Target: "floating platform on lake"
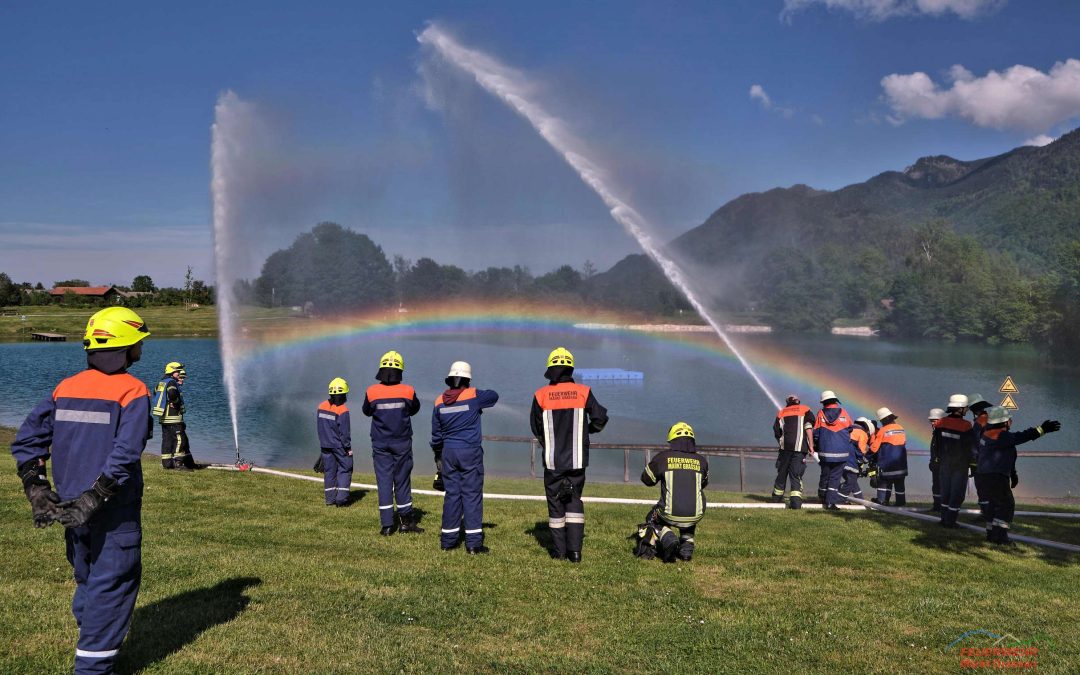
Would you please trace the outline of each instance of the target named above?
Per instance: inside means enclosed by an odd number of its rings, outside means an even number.
[[[62,334],[39,332],[33,332],[31,335],[32,339],[36,341],[58,342],[67,341],[67,336]]]
[[[633,371],[615,368],[602,368],[598,369],[575,369],[574,373],[580,380],[599,380],[622,381],[642,381],[644,378],[644,373],[640,371]]]

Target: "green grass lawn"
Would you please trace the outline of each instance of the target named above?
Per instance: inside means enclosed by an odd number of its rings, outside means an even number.
[[[29,339],[31,332],[49,332],[67,335],[71,339],[81,339],[88,319],[98,309],[94,308],[72,308],[55,305],[41,306],[6,307],[0,315],[0,339]],[[216,336],[218,332],[216,306],[191,307],[177,306],[163,307],[147,307],[135,309],[146,322],[153,335],[157,337],[207,337]],[[306,320],[296,316],[289,308],[273,308],[243,307],[242,312],[243,320],[250,330],[261,331]]]
[[[164,473],[148,454],[144,503],[143,584],[121,664],[124,671],[173,672],[639,672],[955,672],[961,656],[944,648],[966,631],[985,629],[1037,645],[1042,672],[1075,672],[1080,656],[1079,558],[1024,546],[1001,550],[985,546],[981,536],[871,512],[710,510],[698,531],[698,550],[692,563],[665,564],[634,559],[627,538],[646,510],[640,506],[589,505],[583,564],[550,561],[543,547],[547,515],[542,503],[487,500],[485,510],[488,557],[438,550],[440,498],[417,496],[414,501],[424,512],[425,534],[378,537],[376,494],[357,492],[349,509],[325,508],[320,485],[264,475],[205,470],[190,474]],[[0,672],[69,672],[77,629],[69,610],[73,586],[59,526],[35,531],[9,454],[0,459],[0,512],[4,535],[0,564]],[[1045,521],[1024,525],[1031,533],[1080,543],[1076,524]],[[490,491],[539,493],[538,481],[502,479],[488,481]],[[589,485],[586,494],[653,495],[651,490]],[[0,444],[7,448],[12,432],[0,429]],[[986,638],[965,645],[987,646]]]

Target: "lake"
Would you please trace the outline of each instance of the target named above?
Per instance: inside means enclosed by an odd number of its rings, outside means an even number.
[[[310,468],[318,453],[313,414],[332,377],[345,376],[352,388],[353,434],[358,470],[371,471],[370,452],[365,452],[368,424],[359,410],[364,388],[372,383],[379,355],[392,348],[404,353],[406,381],[417,389],[424,407],[414,419],[416,473],[434,473],[429,444],[431,402],[443,390],[442,379],[454,359],[472,362],[475,386],[498,390],[501,402],[483,416],[485,434],[529,437],[528,413],[533,391],[542,384],[547,352],[560,344],[572,349],[579,368],[620,368],[644,372],[642,382],[588,381],[612,417],[607,429],[593,441],[615,443],[661,443],[670,424],[683,419],[693,425],[700,444],[772,446],[771,426],[776,409],[734,360],[709,336],[638,334],[567,329],[557,330],[399,335],[367,334],[346,340],[264,351],[244,362],[239,432],[242,455],[260,465]],[[874,338],[755,335],[737,339],[778,397],[797,392],[814,409],[820,388],[834,389],[852,414],[871,416],[878,406],[888,406],[900,415],[913,449],[926,447],[928,408],[943,407],[950,393],[980,392],[995,404],[1004,396],[997,390],[1008,374],[1019,388],[1014,426],[1025,429],[1049,417],[1063,421],[1063,430],[1020,448],[1035,451],[1080,451],[1080,394],[1074,377],[1045,368],[1029,348],[897,342]],[[150,339],[132,373],[153,387],[166,361],[185,362],[189,377],[184,388],[193,453],[198,461],[232,461],[235,457],[217,341],[213,339]],[[78,343],[0,343],[0,425],[17,426],[36,402],[50,393],[60,379],[84,367],[84,353]],[[1059,498],[1079,494],[1080,458],[1020,458],[1018,496]],[[491,443],[485,445],[487,472],[500,475],[529,475],[529,444]],[[623,452],[594,449],[589,480],[622,480]],[[738,461],[716,457],[711,484],[720,489],[738,488]],[[772,462],[749,461],[747,489],[767,493],[773,476]],[[925,458],[911,458],[910,493],[930,494]],[[643,463],[640,455],[632,458],[631,481],[636,481]],[[807,470],[808,493],[815,492],[817,469]],[[157,453],[161,439],[158,434],[147,448]]]

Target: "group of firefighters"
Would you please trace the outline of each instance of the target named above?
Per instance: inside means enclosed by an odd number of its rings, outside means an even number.
[[[821,408],[816,414],[795,395],[787,396],[785,407],[778,412],[772,428],[779,447],[772,501],[783,502],[787,485],[788,507],[799,510],[803,502],[803,477],[808,457],[816,458],[820,465],[818,496],[826,509],[835,510],[850,497],[861,501],[863,495],[857,479],[866,475],[877,494],[870,502],[888,506],[894,494],[897,508],[906,505],[905,479],[908,474],[906,432],[888,406],[877,409],[877,423],[865,417],[852,419],[833,390],[825,390],[820,395]],[[1012,433],[1010,410],[989,404],[981,394],[952,394],[945,409],[933,408],[927,417],[932,430],[929,469],[932,477],[933,511],[941,514],[940,525],[957,529],[959,515],[967,490],[969,477],[974,478],[981,518],[985,523],[987,541],[998,544],[1010,544],[1008,533],[1016,506],[1012,492],[1019,480],[1016,470],[1017,446],[1061,429],[1059,421],[1045,420],[1040,426]]]
[[[162,434],[162,464],[165,469],[184,471],[194,467],[184,423],[183,385],[187,373],[182,363],[170,362],[153,393],[126,370],[142,356],[142,341],[150,334],[144,321],[131,309],[110,306],[89,318],[83,341],[88,369],[64,380],[28,414],[11,447],[36,528],[58,523],[65,527],[66,551],[77,583],[72,608],[79,627],[74,669],[79,673],[111,672],[129,626],[141,579],[141,505],[143,486],[141,455],[152,432],[152,414],[158,416]],[[836,508],[846,495],[859,498],[858,477],[865,472],[878,490],[875,500],[886,505],[894,491],[897,505],[905,504],[906,434],[888,408],[878,409],[879,427],[864,418],[852,420],[832,391],[825,391],[817,416],[792,395],[773,426],[780,448],[774,498],[782,502],[785,482],[790,479],[789,506],[800,508],[806,456],[814,452],[823,466],[819,494],[829,508]],[[935,506],[942,505],[942,524],[954,528],[971,466],[985,509],[989,539],[1003,544],[1012,517],[1016,446],[1061,428],[1055,420],[1016,434],[1009,431],[1009,412],[956,394],[945,411],[932,411],[931,469],[935,477]],[[551,558],[581,562],[585,520],[582,495],[589,458],[589,435],[603,430],[609,417],[588,386],[574,382],[574,356],[561,346],[550,353],[544,377],[548,382],[534,393],[530,416],[531,430],[542,448]],[[432,411],[431,445],[438,470],[435,487],[445,492],[440,543],[444,551],[464,545],[469,554],[485,553],[482,512],[483,464],[481,413],[498,402],[498,393],[473,387],[471,365],[460,360],[452,364]],[[421,408],[413,388],[403,383],[404,358],[393,350],[381,357],[375,384],[366,389],[362,412],[370,418],[382,535],[422,532],[411,500],[412,418]],[[692,559],[695,528],[704,513],[709,461],[696,450],[694,429],[680,421],[667,431],[668,449],[651,458],[640,477],[646,485],[660,485],[660,499],[638,528],[635,553],[643,558]],[[346,380],[335,378],[316,414],[326,505],[346,505],[353,463]],[[45,469],[50,458],[56,485],[54,490]],[[964,419],[968,408],[976,415],[974,424]]]

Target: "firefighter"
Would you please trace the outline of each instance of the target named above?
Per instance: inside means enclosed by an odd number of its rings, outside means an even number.
[[[1039,426],[1015,433],[1010,431],[1011,417],[1009,410],[998,405],[987,409],[986,424],[979,442],[977,476],[981,476],[985,492],[989,500],[989,519],[987,523],[987,540],[1001,545],[1011,543],[1008,534],[1014,514],[1015,502],[1012,492],[1019,482],[1016,466],[1017,453],[1016,446],[1039,438],[1047,433],[1059,431],[1061,426],[1059,421],[1046,420]]]
[[[819,497],[824,492],[824,508],[831,510],[836,510],[840,501],[839,489],[844,467],[850,454],[852,418],[841,406],[836,394],[830,390],[825,390],[821,394],[822,409],[818,412],[813,432],[813,446],[819,458],[822,475],[819,485]]]
[[[968,404],[967,396],[960,394],[953,394],[950,398],[943,417],[936,422],[931,443],[939,462],[939,481],[941,489],[942,510],[940,524],[947,528],[958,528],[957,520],[966,493],[970,464],[974,456],[975,437],[972,424],[964,418]]]
[[[851,429],[851,448],[843,470],[843,482],[840,487],[839,491],[841,495],[863,499],[864,497],[858,482],[858,477],[866,475],[867,457],[872,431],[874,427],[872,422],[865,417],[858,417]]]
[[[94,314],[89,320],[83,340],[88,369],[61,381],[54,391],[30,412],[10,446],[31,505],[35,526],[42,527],[55,521],[64,525],[68,561],[72,565],[76,584],[72,609],[79,629],[74,668],[76,673],[111,672],[120,646],[128,631],[141,580],[141,506],[143,479],[140,458],[152,429],[148,389],[126,370],[141,357],[142,342],[150,333],[137,313],[123,307],[109,307]],[[46,461],[52,458],[57,491],[53,492],[46,475]]]
[[[543,450],[544,479],[553,547],[549,552],[553,559],[566,559],[575,564],[581,561],[585,519],[582,495],[589,458],[589,433],[600,433],[608,421],[607,410],[597,400],[588,386],[575,383],[573,379],[574,357],[566,348],[558,347],[549,354],[545,376],[549,383],[535,392],[530,415],[531,431]]]
[[[346,507],[348,504],[354,463],[351,445],[351,421],[349,409],[346,405],[349,388],[345,379],[339,377],[332,380],[328,386],[328,398],[319,405],[317,411],[317,429],[321,450],[321,464],[324,475],[324,496],[326,506]]]
[[[395,351],[390,351],[382,355],[376,377],[378,383],[368,387],[362,407],[363,414],[372,418],[370,429],[379,505],[381,535],[390,537],[395,531],[395,504],[399,531],[403,533],[421,533],[411,500],[411,473],[413,465],[411,417],[419,411],[420,403],[412,387],[402,383],[404,365],[402,355]]]
[[[905,479],[908,474],[906,440],[906,432],[897,421],[897,417],[887,406],[877,409],[876,415],[881,424],[870,441],[870,451],[875,456],[878,470],[877,504],[889,505],[890,493],[895,493],[895,506],[901,507],[906,505]]]
[[[977,454],[980,446],[979,441],[983,430],[987,424],[987,410],[992,406],[982,395],[977,393],[969,396],[968,410],[972,413],[974,441],[974,451],[970,469],[970,475],[973,479],[976,491],[980,513],[980,519],[989,522],[989,499],[982,486],[982,479],[977,471]]]
[[[163,378],[156,386],[153,398],[154,402],[152,414],[159,419],[162,435],[161,460],[163,469],[175,469],[181,471],[192,471],[194,466],[184,420],[185,406],[181,390],[186,378],[186,369],[182,363],[173,361],[165,366]]]
[[[942,506],[940,482],[940,458],[932,437],[930,448],[930,453],[929,470],[931,474],[932,484],[932,492],[933,504],[930,511],[940,513]],[[945,416],[945,411],[940,408],[934,408],[929,410],[928,419],[932,433],[938,419],[939,420]]]
[[[463,524],[466,549],[467,554],[486,554],[490,549],[484,545],[482,501],[484,476],[481,420],[482,411],[495,405],[499,397],[496,391],[471,388],[472,373],[470,363],[458,361],[453,363],[444,381],[448,389],[437,398],[432,414],[431,448],[441,454],[444,496],[440,544],[443,551],[448,551],[460,545]]]
[[[772,502],[783,503],[786,482],[789,487],[789,509],[800,509],[803,500],[802,479],[806,466],[807,454],[813,452],[812,435],[814,424],[814,415],[810,408],[802,404],[797,395],[789,395],[786,400],[786,407],[778,412],[773,425],[773,433],[778,445],[778,457],[776,463],[777,474],[772,493]]]
[[[669,562],[677,558],[684,561],[691,561],[695,546],[695,529],[707,509],[704,490],[708,483],[708,460],[697,453],[694,431],[690,425],[680,421],[670,428],[667,437],[669,449],[658,454],[645,466],[640,480],[647,486],[660,485],[660,500],[650,512],[643,526],[639,526],[637,556],[649,558],[659,554],[662,560]]]

